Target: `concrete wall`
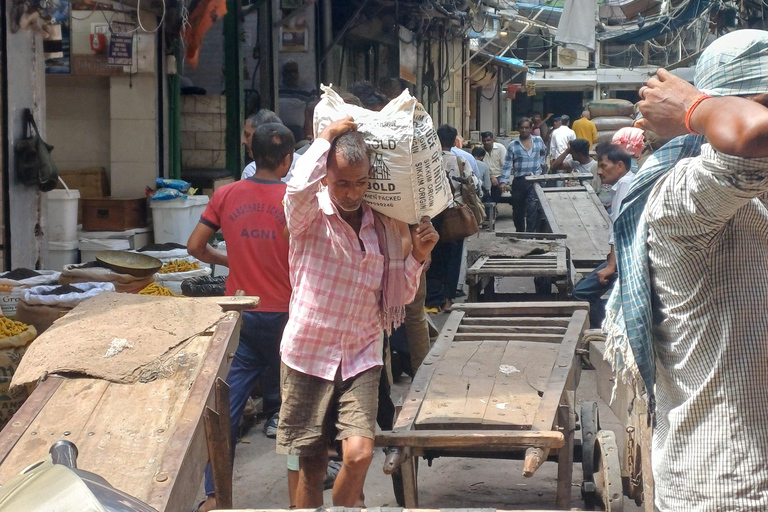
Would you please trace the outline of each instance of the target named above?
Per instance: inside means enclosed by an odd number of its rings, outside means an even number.
[[[226,124],[226,96],[193,95],[182,97],[181,137],[182,169],[224,169],[226,165],[226,148],[225,144]]]
[[[23,267],[34,268],[38,263],[42,265],[47,255],[45,235],[36,236],[35,229],[39,223],[41,229],[39,233],[45,233],[45,216],[37,187],[24,186],[16,180],[14,146],[23,136],[22,112],[26,108],[32,109],[42,136],[46,136],[45,116],[44,61],[41,37],[28,30],[19,30],[15,35],[8,30],[6,43],[7,57],[7,84],[8,130],[5,141],[7,145],[8,159],[10,215],[8,221],[11,232],[10,268]],[[11,2],[4,2],[7,19],[10,19]]]
[[[109,170],[111,162],[110,141],[110,77],[86,76],[46,75],[47,114],[46,121],[48,137],[47,142],[55,147],[53,155],[60,171],[76,170],[91,167],[102,167]]]

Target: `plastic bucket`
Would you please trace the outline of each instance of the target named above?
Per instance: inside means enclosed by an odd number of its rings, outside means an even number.
[[[77,227],[78,201],[80,197],[80,190],[74,190],[57,189],[44,193],[47,199],[48,213],[48,227],[47,229],[49,241],[58,242],[70,242],[77,239]]]
[[[61,242],[49,241],[48,246],[48,254],[47,267],[51,270],[62,271],[64,265],[73,264],[78,263],[78,250],[80,243],[78,240]]]
[[[95,261],[95,256],[97,252],[108,250],[129,250],[131,245],[128,239],[84,239],[80,239],[80,254],[81,262],[84,263]]]
[[[201,217],[209,200],[208,196],[189,196],[185,199],[181,198],[170,200],[151,200],[150,205],[152,212],[154,232],[154,241],[158,244],[173,242],[186,245],[188,239]]]

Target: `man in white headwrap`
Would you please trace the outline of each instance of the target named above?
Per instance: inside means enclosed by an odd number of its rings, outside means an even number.
[[[621,372],[646,390],[650,407],[656,411],[652,458],[656,506],[659,511],[768,511],[768,375],[768,162],[768,87],[768,32],[742,29],[717,39],[700,57],[695,76],[696,89],[662,69],[640,92],[641,126],[665,136],[696,134],[675,139],[647,160],[637,176],[616,223],[619,281],[609,302],[605,328],[608,333],[608,354]]]

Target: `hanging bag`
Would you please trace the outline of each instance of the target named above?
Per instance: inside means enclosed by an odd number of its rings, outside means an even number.
[[[30,109],[25,109],[23,114],[24,118],[24,138],[17,143],[15,147],[17,179],[26,186],[38,186],[40,190],[46,192],[55,188],[58,181],[58,170],[50,154],[54,147],[48,145],[41,137]]]
[[[439,215],[439,221],[437,224],[437,229],[441,242],[449,243],[458,241],[475,234],[479,232],[479,225],[474,214],[466,204],[461,204],[455,203]],[[448,182],[453,196],[454,188],[451,177],[448,177]],[[463,176],[463,167],[462,162],[458,160],[462,176],[462,180],[467,181]]]

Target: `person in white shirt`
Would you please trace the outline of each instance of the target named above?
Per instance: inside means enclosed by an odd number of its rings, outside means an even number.
[[[281,120],[273,111],[266,109],[262,109],[245,120],[241,138],[241,142],[245,147],[250,157],[254,158],[251,149],[251,142],[253,134],[257,127],[266,123],[276,123],[283,124]],[[255,161],[246,165],[241,175],[241,180],[253,177],[256,173],[257,168]],[[296,162],[301,155],[294,152],[293,160],[289,172],[281,181],[286,183],[292,178],[292,172]]]
[[[574,299],[590,302],[590,328],[595,329],[600,328],[605,317],[605,305],[602,296],[611,289],[616,278],[616,259],[614,249],[613,223],[618,217],[622,203],[630,188],[635,174],[630,171],[631,165],[631,155],[620,146],[608,143],[604,143],[597,146],[596,151],[598,162],[598,174],[604,184],[612,185],[613,198],[610,216],[609,238],[610,250],[605,262],[599,266],[595,270],[576,285],[573,292]]]
[[[568,143],[576,138],[575,132],[569,128],[570,117],[566,115],[562,115],[555,121],[559,121],[561,125],[553,130],[551,134],[550,144],[549,148],[550,152],[550,158],[555,161],[560,155],[568,149]]]
[[[489,168],[492,182],[502,174],[502,170],[506,157],[506,148],[503,144],[496,142],[493,133],[488,131],[481,133],[482,146],[486,153],[487,154],[483,161],[486,163]]]

